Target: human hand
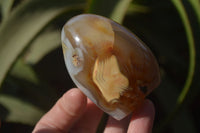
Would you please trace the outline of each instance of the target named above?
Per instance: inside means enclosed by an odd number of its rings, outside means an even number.
[[[74,88],[65,93],[57,102],[52,108],[51,110],[44,115],[36,125],[34,131],[33,129],[33,133],[64,133],[68,132],[77,133],[95,133],[102,116],[103,112],[79,90]],[[152,102],[148,100],[145,100],[144,105],[142,106],[140,111],[136,112],[133,116],[129,116],[119,122],[111,117],[109,117],[107,124],[105,128],[104,133],[127,133],[125,132],[132,133],[149,133],[151,132],[153,123],[155,110]]]

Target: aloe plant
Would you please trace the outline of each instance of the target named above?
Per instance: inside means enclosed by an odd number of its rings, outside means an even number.
[[[0,20],[0,117],[5,123],[8,122],[22,123],[33,126],[38,120],[54,103],[64,92],[66,88],[74,86],[68,76],[63,63],[60,41],[60,31],[64,23],[73,16],[82,13],[93,13],[108,17],[124,25],[144,39],[156,55],[160,63],[162,82],[160,86],[150,97],[155,103],[156,111],[163,114],[163,116],[158,115],[154,126],[155,132],[161,132],[169,129],[173,132],[180,131],[185,128],[185,133],[189,130],[194,132],[200,129],[196,128],[194,121],[190,119],[193,115],[188,112],[187,108],[199,94],[198,88],[200,85],[197,80],[199,77],[199,61],[200,57],[197,48],[200,48],[199,38],[200,28],[200,4],[199,0],[190,0],[186,1],[176,0],[158,2],[143,0],[76,0],[22,0],[18,1],[12,0],[0,0],[0,11],[1,15]],[[170,38],[170,41],[166,36],[169,30],[174,32],[177,38]],[[159,28],[159,21],[167,26],[163,26],[164,32]],[[178,70],[181,76],[175,75],[173,69]],[[179,42],[183,44],[178,52],[176,46],[179,47]],[[180,34],[174,30],[180,28],[182,32]],[[180,64],[180,72],[176,65],[172,62]],[[183,127],[176,123],[181,123],[188,126]],[[161,19],[169,20],[170,23],[166,23]],[[180,80],[174,81],[173,78],[180,78]],[[185,58],[181,55],[186,52]],[[25,109],[29,112],[22,113]],[[167,12],[173,12],[173,14],[167,14]],[[184,41],[180,41],[179,35]],[[194,96],[193,100],[189,96]],[[170,100],[166,97],[172,97]],[[165,13],[165,16],[160,13]],[[174,44],[168,46],[167,44]],[[175,18],[173,21],[171,18]]]

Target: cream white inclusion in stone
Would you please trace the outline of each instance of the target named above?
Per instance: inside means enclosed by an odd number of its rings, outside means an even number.
[[[128,79],[121,73],[119,67],[116,56],[112,55],[112,56],[105,60],[99,61],[98,57],[97,60],[95,62],[93,73],[93,80],[100,90],[106,101],[109,102],[113,100],[119,99],[120,95],[121,91],[122,92],[128,87],[129,83]]]

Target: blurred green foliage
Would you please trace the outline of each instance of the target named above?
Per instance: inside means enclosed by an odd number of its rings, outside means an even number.
[[[75,15],[83,13],[92,13],[102,15],[110,18],[125,26],[138,35],[151,49],[156,56],[160,66],[162,81],[160,86],[148,97],[154,102],[156,110],[156,115],[153,132],[180,132],[184,133],[193,132],[200,132],[200,103],[200,82],[198,81],[200,78],[200,55],[199,51],[200,47],[200,4],[199,0],[173,0],[169,1],[149,0],[58,0],[0,0],[0,95],[0,117],[2,124],[0,131],[7,132],[30,132],[35,124],[46,111],[48,111],[58,98],[66,91],[72,87],[75,87],[69,76],[65,67],[60,42],[60,32],[62,27],[66,21]]]

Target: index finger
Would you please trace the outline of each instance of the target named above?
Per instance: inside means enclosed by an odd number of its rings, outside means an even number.
[[[86,108],[87,100],[86,96],[78,89],[71,89],[61,97],[49,112],[43,116],[39,122],[37,124],[33,132],[34,133],[42,133],[46,132],[51,133],[58,133],[67,132],[82,114]]]

